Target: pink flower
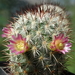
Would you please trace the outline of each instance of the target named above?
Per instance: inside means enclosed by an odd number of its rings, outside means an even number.
[[[3,32],[2,37],[5,37],[10,38],[12,35],[12,27],[9,25],[8,24],[6,28],[5,26],[2,30]]]
[[[16,37],[14,35],[12,36],[13,40],[10,40],[10,44],[6,46],[10,47],[9,48],[10,51],[11,49],[11,52],[16,54],[17,55],[21,53],[23,53],[27,51],[28,51],[29,47],[27,41],[26,43],[26,38],[23,38],[21,34],[17,34],[19,35]]]
[[[54,51],[60,52],[64,54],[70,50],[71,50],[70,47],[71,47],[71,43],[69,43],[69,41],[68,37],[64,37],[64,34],[60,34],[57,36],[55,36],[53,41],[49,44],[49,48]]]

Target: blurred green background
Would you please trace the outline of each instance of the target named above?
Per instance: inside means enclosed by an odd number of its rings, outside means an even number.
[[[0,61],[4,61],[5,59],[1,57],[4,55],[2,51],[4,48],[3,43],[4,45],[3,38],[1,36],[2,32],[2,28],[12,20],[11,17],[17,16],[16,15],[16,11],[20,11],[20,9],[25,7],[26,6],[31,3],[32,3],[34,2],[30,2],[31,1],[35,1],[35,4],[37,2],[36,1],[38,2],[39,1],[41,1],[39,0],[37,1],[38,0],[31,0],[30,1],[28,0],[29,2],[25,1],[27,0],[0,0]],[[68,10],[67,13],[68,14],[70,15],[70,20],[72,24],[71,23],[70,29],[71,27],[73,31],[71,35],[72,36],[73,44],[72,51],[68,54],[73,58],[69,58],[68,62],[66,64],[70,66],[67,66],[68,70],[73,73],[75,73],[75,46],[74,48],[75,44],[75,0],[51,0],[55,3],[58,3]],[[47,2],[50,2],[50,0],[47,0]]]

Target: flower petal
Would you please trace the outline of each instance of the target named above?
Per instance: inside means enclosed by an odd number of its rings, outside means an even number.
[[[13,50],[10,52],[15,53],[16,50]]]
[[[16,39],[16,38],[13,34],[12,37],[15,41]]]
[[[17,39],[20,40],[22,40],[22,38],[21,34],[18,34],[18,35]]]
[[[20,52],[20,53],[24,53],[26,51],[23,50],[21,51]]]
[[[20,54],[20,52],[16,51],[15,53],[16,55]]]
[[[1,36],[3,37],[7,37],[6,34],[2,34]]]
[[[12,40],[10,40],[8,41],[15,44],[16,42]]]
[[[14,47],[13,46],[12,44],[10,44],[6,46],[10,47]]]
[[[65,53],[65,51],[63,50],[59,51],[62,52],[64,55]]]
[[[10,47],[9,50],[14,50],[14,48]]]
[[[64,34],[60,34],[58,35],[59,39],[62,39],[64,36]]]

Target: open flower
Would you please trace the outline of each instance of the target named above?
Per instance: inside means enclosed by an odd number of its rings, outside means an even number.
[[[68,37],[64,37],[64,34],[59,34],[58,36],[54,36],[54,39],[49,45],[50,50],[60,52],[64,54],[70,50],[71,50],[70,47],[71,47],[71,43],[69,43],[69,41]]]
[[[8,27],[4,27],[2,30],[3,32],[2,37],[5,37],[10,38],[11,37],[13,32],[13,29],[9,24]]]
[[[16,38],[14,35],[12,36],[13,40],[10,40],[10,44],[8,45],[9,49],[10,50],[12,51],[10,52],[17,54],[15,55],[26,52],[27,50],[28,52],[29,47],[27,41],[26,43],[26,38],[23,38],[22,35],[18,34],[18,36]]]

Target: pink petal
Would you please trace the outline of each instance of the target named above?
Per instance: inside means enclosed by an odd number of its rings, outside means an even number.
[[[22,35],[20,34],[17,35],[19,36],[15,39],[19,40],[22,40]]]
[[[55,39],[58,39],[58,36],[54,36]]]
[[[68,52],[68,50],[64,49],[65,52]]]
[[[20,53],[24,53],[26,51],[23,50],[21,51],[20,52]]]
[[[68,47],[64,47],[64,50],[72,50]]]
[[[16,42],[12,40],[9,40],[9,42],[16,44]]]
[[[66,43],[65,45],[68,47],[72,47],[72,43]]]
[[[62,39],[64,36],[64,34],[60,34],[58,35],[59,39]]]
[[[10,44],[6,46],[10,47],[14,47],[13,46],[12,44]]]
[[[16,55],[20,54],[20,52],[16,51],[15,53]]]
[[[12,37],[15,41],[16,39],[16,38],[13,34]]]
[[[15,49],[11,47],[10,49],[9,47],[9,50],[13,50]]]
[[[8,31],[8,28],[4,27],[2,30],[3,32]]]
[[[15,53],[15,50],[10,51],[13,53]]]
[[[55,51],[62,52],[64,55],[65,53],[65,51],[63,50],[57,50]]]
[[[2,34],[1,36],[3,37],[7,37],[6,34]]]
[[[65,43],[69,41],[68,37],[67,37],[63,39],[63,43]]]
[[[26,41],[26,38],[23,38],[24,41]]]
[[[28,46],[26,46],[26,51],[28,48]]]
[[[62,52],[64,55],[65,53],[65,51],[63,50],[59,51]]]

